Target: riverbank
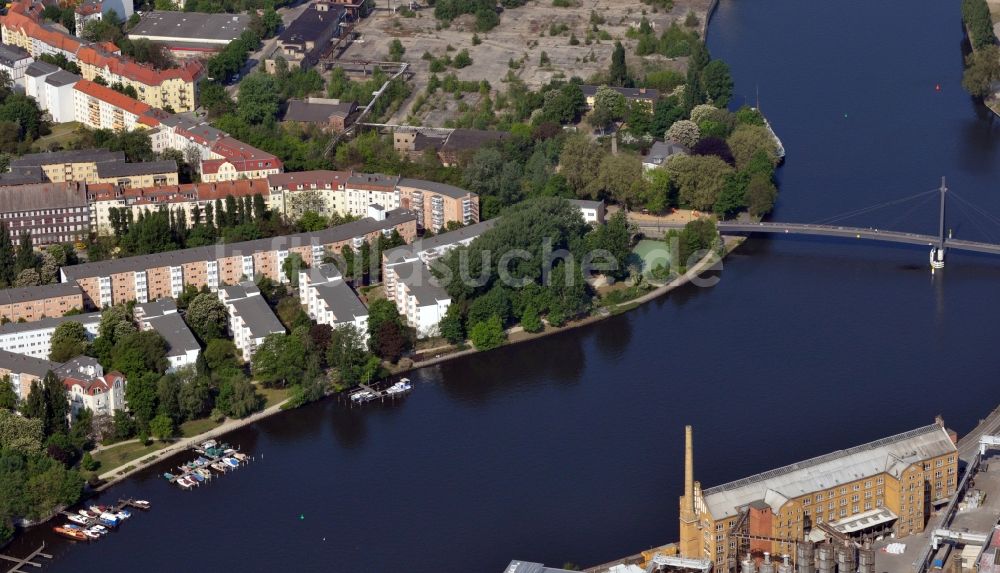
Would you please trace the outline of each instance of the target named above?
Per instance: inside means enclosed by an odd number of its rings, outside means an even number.
[[[542,332],[528,333],[517,327],[510,330],[507,345],[521,343],[587,326],[638,307],[690,283],[704,272],[721,270],[721,261],[744,241],[745,237],[723,237],[723,254],[709,253],[687,272],[635,299],[607,307],[597,314],[578,320],[569,322],[563,327],[546,327]],[[97,477],[105,481],[93,492],[101,492],[106,490],[153,464],[168,458],[204,441],[218,437],[282,412],[289,399],[285,399],[243,419],[227,420],[218,426],[196,435],[175,441],[161,448],[102,473]],[[454,359],[485,351],[469,348],[416,362],[405,368],[392,371],[394,376]]]

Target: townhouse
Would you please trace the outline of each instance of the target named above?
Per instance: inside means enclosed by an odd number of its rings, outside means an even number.
[[[367,336],[368,310],[351,287],[344,280],[336,266],[330,263],[299,271],[298,279],[300,302],[309,316],[319,324],[325,324],[335,328],[346,325],[353,325],[363,336]]]
[[[34,60],[26,50],[17,46],[0,44],[0,70],[6,73],[16,87],[23,89],[25,81],[25,70]]]
[[[272,154],[258,149],[230,137],[226,136],[220,138],[213,142],[210,148],[211,153],[210,158],[201,160],[201,176],[203,181],[208,182],[227,181],[239,179],[253,179],[264,178],[272,174],[282,173],[283,169],[282,161]]]
[[[225,306],[229,315],[229,329],[236,347],[240,350],[245,361],[250,361],[255,350],[268,335],[287,332],[284,327],[274,314],[257,287],[252,281],[247,281],[231,286],[222,286],[218,292],[219,299]]]
[[[58,283],[31,287],[23,287],[0,290],[0,322],[32,322],[41,320],[48,317],[60,317],[72,310],[82,310],[84,306],[84,294],[79,285],[71,283]]]
[[[51,350],[51,338],[57,328],[65,322],[77,322],[84,326],[89,341],[97,337],[101,313],[84,314],[67,316],[55,316],[32,322],[11,322],[0,325],[0,350],[22,354],[33,357],[47,359]]]
[[[168,365],[166,372],[170,373],[189,366],[194,366],[201,348],[195,337],[179,313],[175,302],[171,299],[164,298],[153,302],[136,305],[134,309],[134,316],[142,331],[154,331],[161,335],[167,343],[168,347],[167,355]]]
[[[406,317],[408,325],[416,329],[418,337],[435,336],[438,332],[438,325],[452,302],[444,286],[431,273],[429,266],[436,259],[456,247],[470,244],[474,239],[493,227],[497,219],[493,219],[387,251],[382,254],[383,281],[386,298],[394,302],[400,314]]]
[[[416,235],[415,215],[405,211],[392,211],[380,220],[369,218],[318,231],[244,242],[209,246],[63,267],[60,272],[62,282],[74,282],[82,288],[85,304],[97,308],[134,300],[143,303],[165,297],[177,298],[186,285],[216,291],[222,286],[235,284],[264,275],[276,281],[288,282],[281,265],[294,252],[309,266],[322,264],[324,258],[339,253],[345,245],[356,248],[380,235],[398,231],[405,240],[411,241]]]

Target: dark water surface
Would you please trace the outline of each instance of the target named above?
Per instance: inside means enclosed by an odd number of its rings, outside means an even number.
[[[163,466],[111,489],[105,499],[137,495],[155,505],[99,544],[75,545],[56,540],[43,529],[18,539],[12,553],[47,540],[58,558],[44,572],[204,571],[500,572],[511,558],[594,564],[676,539],[678,497],[682,488],[682,426],[695,425],[697,477],[707,486],[931,422],[938,413],[962,433],[996,404],[999,262],[985,257],[950,253],[945,272],[931,279],[924,248],[873,246],[840,241],[777,238],[753,240],[728,260],[720,284],[712,289],[687,289],[604,323],[415,372],[416,390],[399,406],[348,411],[332,400],[261,422],[228,438],[259,457],[256,463],[195,492],[180,492],[154,476]],[[999,216],[997,123],[960,90],[962,34],[957,3],[930,0],[886,1],[723,0],[711,26],[709,48],[732,65],[739,95],[753,101],[758,85],[762,104],[789,152],[776,219],[805,222],[932,189],[944,174],[957,194]],[[937,227],[934,200],[908,213],[910,204],[849,222],[930,233]],[[973,222],[957,205],[949,223],[959,237],[996,241],[1000,236],[996,223]]]

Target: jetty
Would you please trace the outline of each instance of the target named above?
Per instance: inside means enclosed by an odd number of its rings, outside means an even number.
[[[33,560],[39,558],[52,559],[52,555],[44,552],[46,546],[43,541],[41,546],[28,555],[22,558],[18,558],[2,554],[0,554],[0,560],[14,563],[5,573],[29,573],[24,567],[42,568],[42,564]]]
[[[179,474],[166,473],[162,475],[169,483],[177,485],[183,489],[189,489],[211,480],[215,476],[209,469],[213,469],[220,474],[236,469],[241,465],[253,459],[246,455],[224,443],[218,443],[214,440],[210,440],[191,448],[199,456],[194,460],[178,467]]]
[[[395,399],[403,396],[412,390],[412,386],[408,378],[403,378],[392,385],[384,389],[380,389],[374,386],[364,383],[359,383],[359,389],[350,393],[349,397],[351,404],[363,404],[375,400]]]

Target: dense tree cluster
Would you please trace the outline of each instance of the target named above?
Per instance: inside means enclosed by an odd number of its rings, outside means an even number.
[[[447,22],[465,14],[473,14],[475,18],[475,27],[477,31],[482,32],[490,30],[499,24],[499,16],[496,10],[496,2],[492,0],[435,0],[434,5],[434,18]],[[504,5],[512,7],[523,4],[523,0],[503,0]]]
[[[653,54],[660,54],[669,58],[677,57],[690,56],[695,47],[702,43],[697,33],[689,29],[682,28],[675,22],[657,37],[648,20],[643,16],[639,28],[630,31],[629,35],[638,38],[636,49],[637,55],[642,56]]]
[[[986,0],[962,0],[962,17],[968,31],[972,47],[977,50],[996,43],[996,37],[993,30],[993,21]]]
[[[1000,78],[1000,47],[993,45],[987,45],[968,54],[965,59],[965,70],[963,74],[962,85],[973,97],[984,98],[992,94],[994,85]]]
[[[24,94],[14,91],[11,79],[6,72],[0,70],[0,158],[3,162],[0,166],[6,169],[9,158],[8,154],[23,154],[29,151],[34,140],[49,133],[49,126],[43,119],[43,114],[35,99]]]

